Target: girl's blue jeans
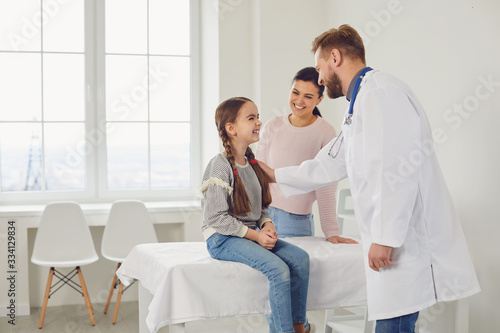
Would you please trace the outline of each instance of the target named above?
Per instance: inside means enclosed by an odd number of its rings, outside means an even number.
[[[314,236],[314,221],[312,212],[306,215],[290,213],[281,209],[269,205],[268,211],[278,233],[278,238],[291,237],[295,237]],[[277,333],[274,329],[273,319],[271,315],[266,315],[269,327],[269,333]],[[305,330],[307,330],[309,324],[306,317]]]
[[[257,243],[247,239],[234,236],[228,236],[216,233],[207,240],[207,248],[212,257],[221,260],[240,262],[260,271],[268,278],[270,284],[269,293],[269,301],[276,332],[283,333],[294,333],[293,324],[305,323],[307,297],[309,278],[309,258],[308,253],[296,246],[279,239],[272,250],[267,250]]]

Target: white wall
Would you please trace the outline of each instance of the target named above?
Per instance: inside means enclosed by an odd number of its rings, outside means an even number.
[[[470,298],[470,332],[491,332],[498,330],[495,318],[500,307],[500,245],[495,238],[500,232],[500,222],[494,206],[499,197],[500,179],[500,150],[494,146],[500,137],[497,127],[500,123],[500,67],[496,62],[500,57],[500,45],[496,36],[500,29],[500,2],[485,0],[423,0],[419,1],[403,0],[374,1],[322,0],[305,1],[295,0],[249,0],[239,1],[219,0],[221,5],[233,3],[231,11],[226,11],[219,27],[221,42],[219,52],[225,56],[219,61],[221,99],[235,95],[245,95],[257,101],[263,121],[287,111],[287,100],[291,79],[296,71],[305,66],[313,65],[313,57],[309,50],[313,39],[326,29],[348,23],[357,28],[365,37],[368,65],[388,72],[402,79],[413,88],[426,108],[431,126],[436,132],[436,149],[445,177],[459,213],[483,292]],[[430,332],[447,332],[454,328],[450,316],[454,309],[451,303],[432,308],[421,315],[421,320]],[[320,108],[325,118],[338,128],[346,105],[346,100],[325,101]]]

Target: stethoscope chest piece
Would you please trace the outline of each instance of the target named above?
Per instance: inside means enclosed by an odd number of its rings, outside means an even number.
[[[352,114],[347,114],[344,118],[344,125],[348,125],[349,127],[352,123]]]

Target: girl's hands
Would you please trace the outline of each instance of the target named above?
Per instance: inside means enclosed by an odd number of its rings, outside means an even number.
[[[278,238],[275,235],[276,232],[274,232],[267,230],[267,231],[263,229],[263,230],[259,231],[257,242],[260,245],[266,249],[270,250],[273,249],[276,243]]]
[[[270,222],[272,221],[268,221],[264,223],[261,230],[266,232],[270,232],[273,237],[277,238],[278,234],[276,231],[274,223]]]
[[[258,231],[251,228],[248,228],[246,235],[244,237],[256,242],[264,248],[269,250],[273,249],[278,239],[274,224],[270,222],[269,223],[265,222],[263,226],[262,230]]]
[[[278,237],[277,238],[278,233],[276,231],[274,224],[271,222],[266,222],[263,226],[261,232],[260,230],[257,242],[263,247],[269,250],[271,250],[275,245],[277,241]]]

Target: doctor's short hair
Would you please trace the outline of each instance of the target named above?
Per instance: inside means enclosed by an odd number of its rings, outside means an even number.
[[[333,48],[338,49],[342,55],[352,58],[356,58],[360,60],[366,65],[365,54],[365,48],[362,39],[357,31],[349,25],[345,24],[337,28],[333,28],[323,33],[314,39],[312,46],[312,52],[315,53],[321,48],[321,52],[323,57],[330,53]]]

